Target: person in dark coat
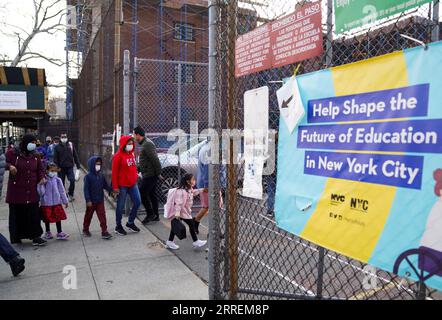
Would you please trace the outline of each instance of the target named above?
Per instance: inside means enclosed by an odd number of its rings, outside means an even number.
[[[76,165],[77,169],[80,170],[80,164],[78,156],[73,144],[69,141],[66,133],[62,133],[60,137],[60,142],[54,149],[54,161],[60,169],[60,177],[62,180],[64,186],[66,177],[69,181],[69,186],[68,193],[70,201],[74,201],[75,181],[74,165]]]
[[[4,236],[0,232],[0,255],[6,263],[8,263],[11,269],[13,276],[16,276],[22,272],[25,268],[25,261],[19,254],[11,245]],[[3,181],[6,163],[5,155],[0,147],[0,198],[2,194]]]
[[[38,246],[45,245],[46,241],[41,238],[43,231],[41,227],[41,220],[39,206],[39,197],[37,191],[37,184],[45,183],[44,174],[44,170],[41,160],[35,153],[36,147],[36,138],[32,135],[28,134],[23,137],[19,147],[8,151],[6,155],[6,164],[5,169],[10,171],[9,177],[6,201],[9,205],[9,223],[10,239],[11,243],[21,243],[21,239],[29,239],[33,241],[33,245]]]

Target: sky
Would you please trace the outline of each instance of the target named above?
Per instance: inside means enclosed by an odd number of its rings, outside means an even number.
[[[34,11],[33,0],[0,0],[0,54],[7,54],[11,60],[14,58],[18,51],[17,37],[12,37],[9,35],[17,31],[24,35],[24,32],[19,29],[10,26],[10,25],[17,26],[26,30],[32,30]],[[48,57],[60,59],[65,61],[65,32],[58,32],[54,35],[44,34],[39,34],[31,41],[30,46],[31,50],[38,52]],[[48,83],[53,84],[65,84],[66,70],[65,66],[59,67],[39,58],[35,58],[18,65],[36,68],[45,68]],[[64,88],[49,88],[50,97],[64,97],[66,89]],[[56,5],[51,12],[56,12],[66,7],[66,2],[61,0],[61,3]],[[51,4],[54,0],[48,0]],[[5,23],[8,25],[1,25]]]

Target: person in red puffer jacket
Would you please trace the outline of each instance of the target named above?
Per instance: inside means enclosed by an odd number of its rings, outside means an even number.
[[[134,152],[134,139],[130,136],[121,136],[119,145],[120,147],[118,151],[114,156],[112,160],[112,186],[114,195],[117,196],[116,221],[115,233],[122,235],[126,235],[127,233],[122,225],[122,218],[127,195],[129,195],[133,204],[126,226],[129,229],[134,232],[139,232],[140,230],[135,224],[135,219],[141,203],[141,198],[137,183],[138,178],[138,174]]]

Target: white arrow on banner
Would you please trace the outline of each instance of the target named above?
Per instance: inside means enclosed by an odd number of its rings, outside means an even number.
[[[291,134],[295,128],[305,115],[305,111],[302,102],[297,82],[296,77],[291,77],[277,92],[277,96],[280,112],[285,122],[290,133]]]

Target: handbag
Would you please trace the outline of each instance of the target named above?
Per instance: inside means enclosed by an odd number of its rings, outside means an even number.
[[[171,225],[172,231],[180,240],[182,240],[186,238],[186,229],[183,223],[179,219],[175,218],[171,221]]]

